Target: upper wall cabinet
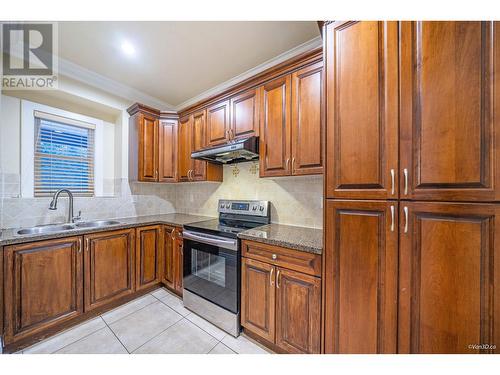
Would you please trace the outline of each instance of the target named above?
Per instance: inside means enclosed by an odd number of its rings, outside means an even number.
[[[224,143],[228,141],[231,137],[230,132],[230,106],[229,101],[225,101],[214,104],[208,107],[206,112],[207,114],[207,145],[212,146]]]
[[[402,198],[430,200],[483,201],[500,200],[500,128],[499,119],[500,101],[494,92],[498,90],[500,71],[500,49],[498,23],[492,22],[402,22],[400,35],[401,133],[401,167]]]
[[[131,181],[154,182],[172,182],[176,181],[177,151],[177,117],[174,113],[160,117],[160,112],[148,107],[138,104],[136,104],[128,109],[130,115],[129,124],[129,178]]]
[[[232,97],[230,101],[231,115],[230,138],[233,139],[238,139],[253,136],[259,136],[259,107],[260,109],[259,95],[260,91],[257,89],[251,89],[247,91]]]
[[[327,163],[326,194],[328,198],[348,198],[389,199],[398,197],[398,96],[398,35],[397,22],[339,22],[328,25],[325,40],[328,45],[326,56],[327,128]]]
[[[323,97],[322,92],[323,66],[321,62],[300,69],[289,75],[278,78],[264,85],[260,89],[261,113],[260,128],[260,177],[314,174],[323,174]]]

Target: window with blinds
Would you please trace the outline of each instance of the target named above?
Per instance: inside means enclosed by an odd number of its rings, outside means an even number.
[[[68,189],[76,196],[94,196],[94,160],[95,128],[92,124],[80,123],[76,121],[35,111],[34,190],[34,197],[50,196],[60,189]]]

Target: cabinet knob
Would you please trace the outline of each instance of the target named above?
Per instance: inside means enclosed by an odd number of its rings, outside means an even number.
[[[275,260],[277,259],[277,255],[276,254],[272,254],[272,259]]]

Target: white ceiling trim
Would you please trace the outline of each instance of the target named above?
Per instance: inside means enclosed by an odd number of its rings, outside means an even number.
[[[291,49],[247,71],[207,90],[198,95],[189,99],[174,107],[174,110],[178,111],[205,99],[211,96],[216,95],[233,86],[276,65],[296,56],[316,48],[322,45],[322,39],[320,35]]]
[[[87,69],[79,65],[59,57],[58,60],[58,64],[59,74],[73,79],[102,90],[128,100],[134,103],[137,102],[162,110],[172,110],[174,106],[159,99],[149,95],[143,92],[121,83],[103,76],[93,71]]]

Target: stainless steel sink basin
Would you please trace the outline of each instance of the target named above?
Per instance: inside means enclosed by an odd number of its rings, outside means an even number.
[[[84,228],[88,228],[101,227],[119,224],[121,223],[119,221],[111,220],[95,220],[97,221],[93,221],[83,222],[75,224],[77,226],[75,227]]]
[[[18,235],[33,234],[41,234],[48,233],[61,232],[69,230],[75,229],[75,226],[68,224],[60,224],[58,225],[50,225],[38,226],[29,228],[25,228],[17,231]]]

